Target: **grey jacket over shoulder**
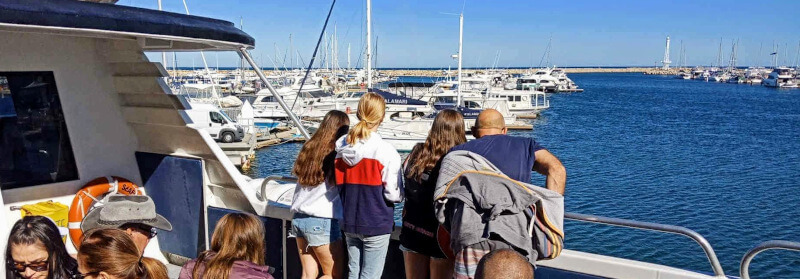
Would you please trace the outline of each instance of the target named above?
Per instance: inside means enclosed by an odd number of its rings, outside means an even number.
[[[524,255],[533,265],[538,258],[553,258],[560,253],[563,239],[563,196],[556,192],[526,183],[522,183],[509,178],[483,156],[467,151],[453,151],[443,158],[434,196],[436,217],[440,223],[445,224],[447,218],[450,223],[451,247],[456,254],[468,246],[489,239],[502,241],[514,247],[519,251],[525,251]],[[447,203],[452,199],[459,200],[461,205],[454,206],[459,203]],[[448,205],[456,208],[447,209]],[[546,249],[541,253],[536,250]],[[533,224],[538,222],[547,224]]]

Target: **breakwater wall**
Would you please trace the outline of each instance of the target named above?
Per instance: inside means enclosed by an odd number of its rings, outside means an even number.
[[[660,75],[673,75],[678,74],[679,68],[672,68],[665,70],[660,68],[646,67],[607,68],[599,67],[588,67],[584,68],[562,68],[567,74],[584,73],[638,73]],[[431,76],[433,77],[448,76],[448,72],[444,70],[418,69],[386,69],[378,71],[391,77],[404,76]],[[170,76],[176,74],[180,76],[189,75],[194,71],[186,70],[169,70]],[[507,69],[505,71],[511,74],[522,74],[529,73],[533,70],[527,69]],[[470,69],[463,72],[468,73],[481,73],[487,70],[480,70]],[[265,75],[271,75],[276,71],[270,70],[264,70]],[[449,75],[456,75],[456,70],[451,69]],[[220,70],[219,73],[228,73],[228,70]]]

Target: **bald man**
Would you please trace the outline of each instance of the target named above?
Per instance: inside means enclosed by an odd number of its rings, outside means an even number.
[[[510,178],[526,183],[531,183],[531,171],[535,171],[546,177],[546,188],[559,193],[563,195],[565,190],[566,176],[566,171],[561,161],[531,138],[523,137],[514,137],[506,135],[508,131],[502,114],[495,109],[486,109],[480,113],[472,130],[476,139],[454,147],[450,150],[465,150],[479,154],[491,162]]]
[[[502,249],[500,250],[496,250],[484,256],[479,262],[475,276],[476,279],[502,278],[507,279],[530,279],[534,278],[534,269],[525,257],[511,249]]]
[[[565,189],[566,171],[562,163],[552,154],[537,143],[532,138],[508,136],[503,116],[497,110],[488,109],[481,112],[472,131],[476,139],[452,148],[451,151],[464,150],[479,154],[491,162],[510,178],[526,183],[531,183],[531,172],[534,171],[546,177],[546,188],[559,193],[563,195]],[[474,278],[479,260],[492,251],[511,248],[508,244],[500,240],[485,240],[460,249],[455,256],[455,279],[470,279]]]

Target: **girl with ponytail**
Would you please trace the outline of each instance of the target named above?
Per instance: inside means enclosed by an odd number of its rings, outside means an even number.
[[[197,259],[190,261],[183,266],[179,275],[179,279],[253,279],[257,278],[264,279],[273,279],[271,274],[274,269],[264,265],[266,256],[264,239],[265,235],[263,224],[259,218],[253,215],[245,213],[229,213],[222,217],[218,222],[212,235],[210,250],[203,252]]]
[[[390,237],[394,226],[394,204],[403,201],[403,191],[401,167],[401,158],[394,147],[382,139],[377,130],[384,118],[386,102],[379,94],[369,92],[359,100],[357,115],[359,122],[351,129],[349,133],[338,140],[336,146],[335,172],[336,185],[340,187],[343,209],[343,226],[349,259],[348,267],[350,278],[380,278],[383,270]]]
[[[79,278],[128,279],[138,279],[142,278],[153,279],[168,279],[166,268],[161,262],[152,258],[140,256],[138,249],[128,234],[118,229],[95,229],[84,234],[78,253],[78,270],[80,274]]]
[[[378,127],[383,120],[385,113],[385,101],[383,97],[375,93],[370,92],[361,97],[358,105],[357,116],[359,122],[349,131],[347,139],[347,143],[351,145],[355,145],[357,141],[369,138],[372,131],[376,131]]]

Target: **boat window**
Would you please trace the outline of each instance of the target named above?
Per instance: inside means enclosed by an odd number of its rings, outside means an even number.
[[[49,72],[0,72],[0,189],[7,190],[21,187],[53,183],[79,179],[78,173],[53,73]]]
[[[480,108],[480,106],[477,102],[471,101],[465,101],[465,107],[470,108]]]
[[[521,102],[521,96],[516,96],[514,97],[515,101],[519,102],[520,100]]]

